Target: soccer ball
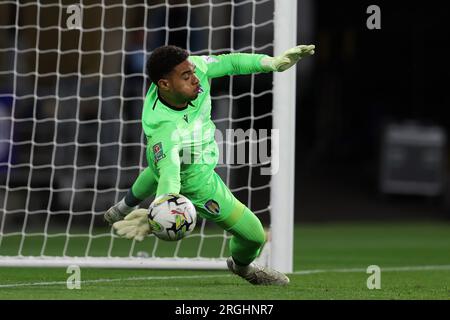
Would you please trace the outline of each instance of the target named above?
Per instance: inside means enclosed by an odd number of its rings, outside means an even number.
[[[149,223],[152,229],[152,233],[157,237],[163,240],[170,241],[176,241],[181,239],[190,234],[195,227],[197,218],[195,207],[190,200],[183,196],[178,194],[166,194],[158,197],[153,201],[149,208]]]

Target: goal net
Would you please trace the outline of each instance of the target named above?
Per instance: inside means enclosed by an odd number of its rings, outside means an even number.
[[[172,44],[187,48],[193,56],[237,52],[274,54],[295,44],[295,21],[296,1],[258,0],[194,0],[188,1],[86,0],[4,1],[0,5],[0,265],[19,265],[66,266],[73,263],[82,266],[180,268],[225,268],[224,260],[228,255],[229,234],[206,221],[200,219],[193,234],[178,242],[164,242],[151,235],[140,243],[118,238],[103,219],[104,212],[124,196],[141,170],[146,167],[145,142],[140,120],[143,102],[149,83],[145,73],[145,62],[152,50],[162,45]],[[265,247],[262,263],[278,265],[279,270],[290,272],[292,267],[293,139],[293,105],[295,94],[295,74],[286,72],[283,79],[270,73],[214,79],[212,83],[212,116],[217,127],[216,138],[219,145],[220,157],[217,171],[234,194],[257,215],[272,238]],[[283,153],[283,164],[273,157]],[[147,207],[153,199],[147,199],[140,207]]]

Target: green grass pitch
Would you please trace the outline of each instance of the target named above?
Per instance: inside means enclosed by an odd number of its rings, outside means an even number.
[[[65,286],[68,275],[65,268],[20,268],[4,267],[0,268],[0,299],[181,299],[218,299],[222,300],[235,299],[285,299],[289,300],[310,299],[450,299],[450,223],[401,223],[343,224],[310,224],[300,225],[295,228],[295,254],[294,273],[289,275],[291,280],[290,285],[285,287],[255,287],[226,271],[213,271],[118,269],[81,269],[81,290],[70,290]],[[381,269],[381,289],[368,290],[366,283],[369,275],[366,271],[369,265],[378,265]]]

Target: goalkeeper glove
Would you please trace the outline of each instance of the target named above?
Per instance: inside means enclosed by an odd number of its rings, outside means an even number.
[[[274,57],[264,57],[261,61],[261,65],[268,71],[274,71],[281,72],[286,70],[291,67],[296,63],[303,58],[314,54],[315,45],[299,45],[286,51],[282,54],[278,56]]]
[[[148,209],[138,209],[133,211],[124,218],[124,220],[115,222],[113,225],[113,227],[116,231],[118,235],[128,239],[133,239],[137,241],[142,241],[146,235],[152,232],[151,228],[148,221]]]

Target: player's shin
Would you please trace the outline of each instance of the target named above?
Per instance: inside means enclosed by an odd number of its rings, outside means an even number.
[[[245,208],[241,217],[228,231],[233,234],[230,244],[231,257],[227,259],[227,267],[233,272],[254,285],[287,285],[290,279],[282,273],[257,264],[253,261],[259,254],[266,240],[264,230],[260,221],[248,208]]]
[[[230,251],[232,256],[237,263],[243,265],[248,265],[258,256],[265,242],[265,233],[262,225],[260,221],[248,208],[244,207],[244,211],[239,221],[228,230],[233,236],[230,242]]]

